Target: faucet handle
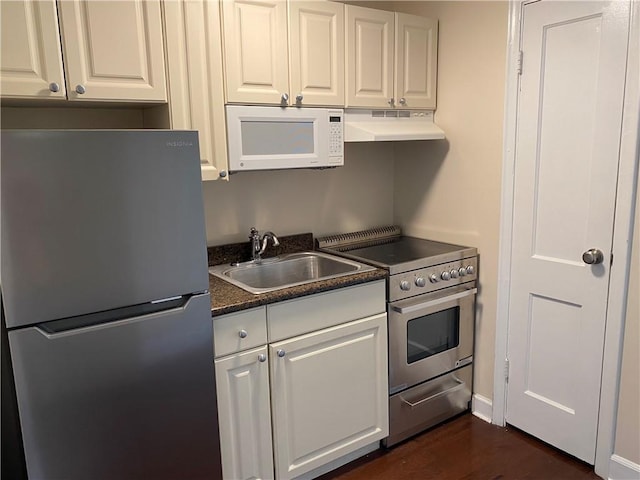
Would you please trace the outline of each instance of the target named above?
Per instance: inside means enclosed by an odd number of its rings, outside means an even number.
[[[258,231],[255,227],[251,227],[250,231],[249,238],[252,239],[257,236],[259,236],[259,232]]]

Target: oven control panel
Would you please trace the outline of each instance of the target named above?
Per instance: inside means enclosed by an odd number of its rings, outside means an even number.
[[[461,260],[458,260],[394,275],[390,276],[389,281],[389,301],[394,301],[426,293],[428,293],[455,285],[477,280],[477,257],[472,257]]]

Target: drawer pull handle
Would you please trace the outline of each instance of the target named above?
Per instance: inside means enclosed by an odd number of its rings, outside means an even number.
[[[440,391],[416,402],[410,402],[401,396],[399,398],[406,404],[413,408],[417,407],[424,403],[439,397],[453,392],[464,388],[465,383],[457,378],[454,377],[454,379],[458,384],[454,386],[445,390]]]
[[[247,331],[243,329],[244,330],[240,330],[238,334],[240,338],[244,339],[245,338],[248,336],[248,332]]]

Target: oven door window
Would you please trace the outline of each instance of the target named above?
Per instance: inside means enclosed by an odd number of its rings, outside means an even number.
[[[458,346],[459,340],[460,307],[458,306],[413,319],[407,322],[407,364],[413,363]]]

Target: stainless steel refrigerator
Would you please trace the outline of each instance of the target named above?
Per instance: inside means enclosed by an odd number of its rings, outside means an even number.
[[[3,386],[15,384],[17,438],[23,439],[25,468],[30,479],[213,479],[221,477],[205,230],[197,132],[138,130],[86,130],[82,131],[1,131],[1,146],[1,286],[4,334],[10,351],[3,369]]]

